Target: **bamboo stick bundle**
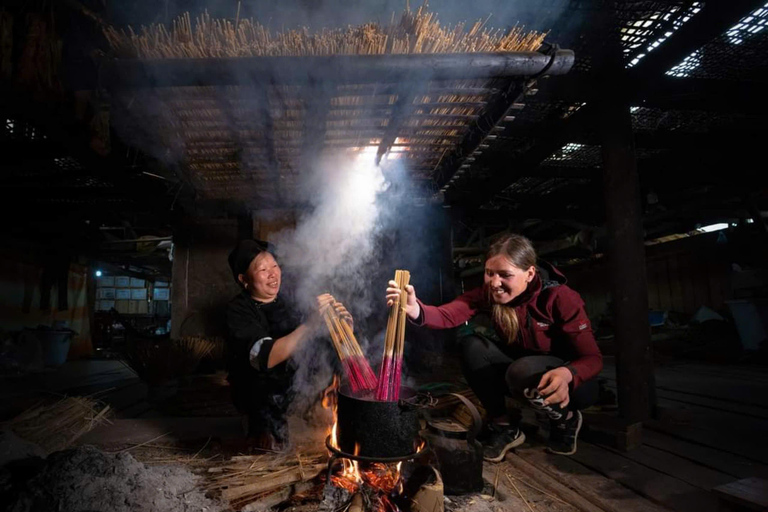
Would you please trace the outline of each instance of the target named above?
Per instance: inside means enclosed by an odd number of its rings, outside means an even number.
[[[507,32],[485,28],[489,18],[475,22],[469,29],[462,23],[452,26],[442,26],[434,13],[426,11],[426,4],[415,11],[406,10],[397,21],[393,14],[391,22],[384,27],[376,22],[336,29],[322,29],[314,33],[307,27],[273,32],[253,19],[240,19],[239,10],[233,21],[213,18],[206,12],[192,20],[189,13],[184,13],[168,27],[159,23],[143,26],[135,33],[131,26],[126,29],[104,28],[105,37],[117,56],[147,59],[266,56],[301,56],[347,54],[368,54],[447,53],[531,51],[538,49],[547,34],[533,31],[528,32],[515,25]]]
[[[385,346],[380,370],[379,381],[376,393],[376,399],[382,401],[397,401],[399,397],[401,378],[406,316],[405,309],[407,298],[406,288],[410,280],[410,272],[406,270],[396,270],[394,279],[401,291],[399,300],[394,303],[390,308],[385,336]]]
[[[376,377],[358,343],[350,326],[345,320],[340,318],[333,306],[329,305],[322,311],[322,315],[330,334],[332,343],[336,351],[352,391],[356,393],[362,391],[375,389],[377,385]]]

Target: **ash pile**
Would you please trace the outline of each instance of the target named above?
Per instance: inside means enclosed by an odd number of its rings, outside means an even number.
[[[78,511],[140,512],[218,512],[226,509],[220,502],[209,498],[197,488],[200,478],[183,467],[160,466],[148,467],[126,452],[113,454],[103,452],[91,446],[86,446],[55,452],[43,458],[40,450],[5,430],[0,441],[0,453],[7,454],[0,469],[0,508],[12,512]]]

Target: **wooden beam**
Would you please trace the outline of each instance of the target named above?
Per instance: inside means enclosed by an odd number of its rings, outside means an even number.
[[[302,159],[303,171],[308,172],[311,166],[318,158],[322,150],[327,128],[328,113],[330,109],[330,100],[334,96],[337,86],[337,82],[322,82],[312,81],[304,90],[304,98],[305,112],[302,144],[303,148]]]
[[[497,193],[504,190],[522,176],[528,176],[537,169],[542,162],[568,142],[576,134],[581,132],[594,122],[595,114],[593,107],[586,106],[558,124],[549,137],[536,140],[532,148],[522,155],[494,168],[494,172],[486,179],[477,179],[468,187],[462,187],[462,190],[457,190],[453,187],[449,187],[445,194],[447,202],[451,204],[459,204],[466,208],[477,208],[486,202]]]
[[[442,161],[439,168],[435,170],[435,180],[438,188],[445,187],[453,177],[464,161],[468,157],[475,151],[491,130],[503,120],[509,109],[523,94],[523,84],[518,81],[507,80],[498,82],[497,87],[503,91],[499,94],[489,103],[473,125],[457,148],[450,152]]]
[[[618,404],[621,416],[629,425],[650,419],[651,409],[652,370],[650,347],[650,329],[648,325],[648,300],[639,177],[637,170],[629,106],[622,96],[622,81],[618,81],[612,89],[605,91],[604,98],[599,105],[599,129],[602,141],[604,191],[607,225],[609,236],[609,273],[612,286],[616,335]]]
[[[558,50],[554,58],[539,52],[449,54],[338,55],[334,56],[259,57],[184,59],[138,59],[104,60],[100,74],[100,84],[108,89],[142,88],[150,87],[252,85],[259,83],[276,84],[304,84],[330,81],[353,84],[376,83],[416,83],[439,80],[465,80],[479,78],[535,76],[545,70],[550,75],[566,74],[574,63],[574,53],[569,50]],[[75,88],[95,89],[97,77],[82,77],[94,83],[73,84]]]
[[[643,81],[630,82],[628,91],[631,105],[668,110],[698,110],[725,113],[739,113],[761,115],[768,113],[768,106],[765,101],[764,87],[759,82],[740,82],[694,78],[677,78],[662,75],[655,77],[652,84],[645,86]],[[594,74],[561,77],[542,86],[537,96],[537,101],[566,101],[573,104],[594,102],[600,100],[598,82]]]
[[[393,109],[391,117],[386,130],[378,147],[376,159],[377,164],[381,161],[382,157],[387,153],[395,142],[397,138],[399,131],[403,126],[406,120],[412,115],[416,108],[414,101],[416,97],[422,94],[424,90],[424,85],[417,87],[412,85],[408,87],[404,85],[404,89],[397,94],[397,99]]]

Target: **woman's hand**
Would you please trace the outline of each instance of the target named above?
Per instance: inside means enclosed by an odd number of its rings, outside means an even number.
[[[354,325],[353,317],[341,302],[336,301],[332,295],[328,294],[321,294],[317,299],[318,312],[322,314],[325,308],[332,307],[340,318],[346,322],[352,328]]]
[[[306,324],[310,331],[314,333],[320,329],[325,325],[323,321],[323,314],[324,310],[332,305],[335,299],[329,294],[323,294],[316,297],[316,303],[317,309],[313,310],[306,320]]]
[[[563,367],[559,367],[545,373],[542,377],[537,387],[541,395],[545,397],[544,405],[558,405],[562,408],[566,408],[570,401],[569,392],[569,385],[573,378],[571,371],[567,368]]]
[[[407,316],[413,320],[415,320],[419,317],[420,311],[420,307],[416,297],[415,290],[412,285],[406,286],[407,299],[405,309]],[[387,306],[391,307],[395,303],[399,302],[401,291],[396,281],[390,279],[386,292]]]
[[[317,308],[321,314],[325,309],[325,308],[332,305],[335,301],[334,297],[328,293],[320,295],[316,298]]]
[[[352,316],[341,302],[335,301],[332,306],[335,310],[340,319],[344,320],[352,329],[354,326],[354,321]]]

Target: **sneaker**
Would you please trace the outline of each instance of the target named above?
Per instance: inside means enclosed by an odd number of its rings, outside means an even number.
[[[491,462],[498,462],[502,461],[509,450],[521,445],[525,440],[525,435],[519,428],[506,425],[489,425],[487,438],[483,444],[484,456],[485,460]]]
[[[558,406],[554,406],[545,404],[545,397],[540,394],[537,388],[526,388],[523,393],[532,407],[545,413],[551,421],[560,421],[566,412]]]
[[[582,426],[583,417],[580,411],[574,411],[573,416],[568,420],[556,422],[551,421],[550,436],[547,449],[550,453],[566,455],[571,455],[577,452],[577,440],[578,434]]]

